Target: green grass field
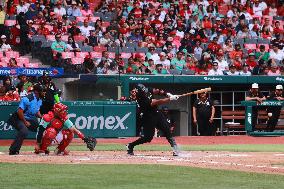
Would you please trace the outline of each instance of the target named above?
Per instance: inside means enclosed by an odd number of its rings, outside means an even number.
[[[0,163],[0,189],[64,189],[77,189],[94,188],[136,189],[161,189],[185,188],[202,189],[267,189],[279,189],[284,188],[284,175],[277,175],[253,173],[248,173],[236,171],[217,170],[177,166],[157,165],[86,165],[79,164],[73,165],[20,164]],[[284,145],[250,145],[185,145],[180,148],[185,151],[223,151],[246,152],[284,152]],[[140,145],[135,150],[150,151],[160,151],[171,150],[168,145]],[[112,144],[99,144],[96,149],[97,151],[104,150],[110,151],[113,150],[121,150],[125,151],[124,145]],[[81,151],[86,150],[85,146],[73,145],[68,149]],[[33,151],[33,146],[23,146],[22,151]],[[1,146],[0,151],[8,152],[8,146]]]
[[[176,188],[181,189],[185,188],[202,189],[267,189],[279,189],[284,187],[284,176],[276,175],[248,173],[233,171],[214,170],[206,169],[175,166],[155,165],[58,165],[36,164],[4,164],[0,163],[0,177],[1,189],[77,189],[93,188],[118,189],[164,189],[171,189]]]

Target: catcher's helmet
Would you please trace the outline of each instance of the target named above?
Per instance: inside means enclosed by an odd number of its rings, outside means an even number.
[[[66,118],[68,113],[68,107],[65,105],[61,103],[56,103],[55,105],[54,103],[53,109],[54,113],[61,118]]]

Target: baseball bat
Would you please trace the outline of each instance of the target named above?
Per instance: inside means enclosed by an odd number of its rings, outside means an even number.
[[[178,96],[180,97],[189,96],[193,94],[198,94],[202,93],[209,92],[211,91],[211,87],[207,88],[202,89],[187,93],[186,93]]]

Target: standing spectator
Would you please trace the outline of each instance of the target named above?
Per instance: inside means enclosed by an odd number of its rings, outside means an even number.
[[[95,30],[96,29],[92,26],[89,26],[89,21],[86,19],[85,18],[83,26],[80,27],[81,34],[86,37],[89,37],[90,36],[90,32],[91,30]]]
[[[63,6],[62,8],[62,3],[59,1],[58,1],[55,8],[54,7],[54,12],[57,16],[61,16],[62,17],[64,15],[66,15],[66,10]]]
[[[51,46],[52,51],[53,49],[53,54],[61,53],[65,51],[67,47],[65,42],[61,41],[61,35],[57,34],[56,33],[55,39],[57,40],[53,42]]]
[[[221,71],[218,67],[218,63],[219,62],[215,61],[213,63],[213,67],[210,71],[209,69],[208,75],[215,76],[220,75],[224,75],[222,69]]]
[[[198,99],[194,102],[193,107],[193,121],[196,127],[197,125],[198,129],[198,133],[199,132],[201,136],[208,136],[212,135],[213,119],[215,115],[215,108],[212,102],[208,97],[208,94],[206,93],[200,93],[202,94],[198,94]]]
[[[248,101],[256,101],[258,105],[259,104],[263,101],[266,100],[265,96],[259,91],[259,87],[257,83],[253,83],[251,88],[248,93],[248,95],[247,95],[245,100]],[[254,131],[255,126],[257,122],[258,113],[258,109],[257,106],[253,106],[252,111],[252,123],[251,121],[252,125],[252,131]]]
[[[27,136],[29,130],[33,132],[37,132],[37,128],[39,124],[37,118],[37,117],[41,118],[42,116],[39,111],[40,108],[42,104],[42,100],[44,97],[44,93],[42,87],[39,85],[35,85],[32,94],[22,98],[17,111],[11,115],[8,121],[9,124],[11,125],[18,131],[15,139],[11,145],[9,149],[9,155],[18,155],[24,140]]]
[[[17,15],[19,15],[22,11],[24,14],[28,11],[28,7],[25,5],[23,0],[21,0],[19,1],[19,5],[17,5],[16,11]]]
[[[267,124],[267,129],[271,132],[273,132],[278,122],[278,118],[279,119],[282,107],[283,106],[271,106],[267,108],[268,117]],[[267,100],[279,101],[283,101],[284,100],[283,91],[283,86],[281,85],[277,85],[275,89],[275,91],[271,92],[269,96],[268,95]]]
[[[7,43],[7,39],[5,35],[2,35],[1,38],[0,51],[4,52],[12,50],[10,45]]]
[[[67,11],[67,13],[69,16],[80,17],[82,16],[81,10],[80,9],[77,5],[76,1],[72,1],[72,5]]]

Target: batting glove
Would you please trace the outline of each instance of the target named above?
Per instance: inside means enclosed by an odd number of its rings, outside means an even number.
[[[170,93],[166,93],[166,96],[169,97],[174,96]]]
[[[179,98],[179,95],[173,95],[169,97],[171,101],[176,100],[180,99]]]

